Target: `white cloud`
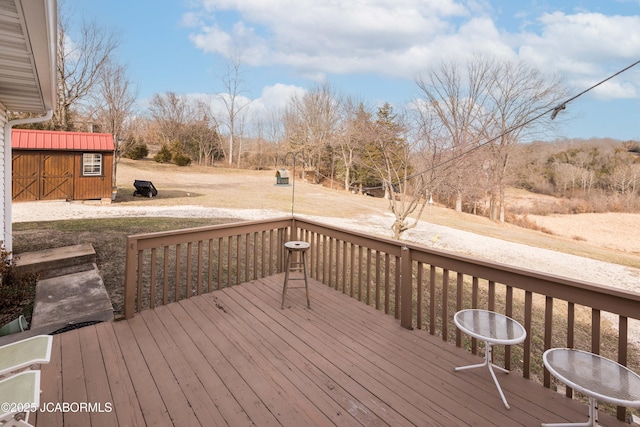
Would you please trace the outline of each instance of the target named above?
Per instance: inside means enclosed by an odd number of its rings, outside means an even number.
[[[640,16],[608,15],[586,11],[570,14],[562,12],[541,13],[537,10],[516,10],[509,16],[497,12],[499,2],[486,0],[247,0],[200,0],[200,8],[186,13],[182,21],[193,27],[192,42],[203,51],[225,55],[242,52],[244,64],[256,67],[273,65],[289,67],[296,74],[315,81],[324,81],[329,74],[345,75],[363,73],[411,79],[431,65],[453,57],[462,62],[474,55],[483,54],[512,59],[518,57],[549,73],[560,73],[574,90],[585,89],[585,82],[595,83],[640,58]],[[603,97],[640,97],[640,75],[627,73],[594,92]],[[509,25],[496,21],[499,17],[511,20]]]
[[[241,46],[252,46],[251,55],[245,55],[256,66],[273,64],[292,66],[302,75],[322,79],[325,73],[346,74],[360,72],[380,72],[390,75],[411,77],[418,62],[415,53],[440,53],[439,49],[432,43],[445,35],[455,35],[457,26],[451,20],[464,20],[470,17],[472,10],[455,0],[442,0],[426,2],[422,0],[377,0],[367,1],[357,0],[334,2],[322,0],[235,0],[202,0],[203,9],[215,24],[200,27],[191,37],[197,46],[205,51],[227,54],[231,39]],[[230,24],[221,21],[225,13],[237,13],[237,21]],[[474,5],[473,11],[479,10],[475,2],[467,2]],[[498,34],[494,29],[488,33]]]
[[[303,88],[292,85],[278,84],[264,87],[261,94],[260,98],[255,100],[264,106],[268,110],[280,110],[286,107],[289,101],[295,96],[301,97],[307,91]]]
[[[560,12],[550,14],[544,14],[539,20],[541,27],[540,34],[525,34],[522,40],[522,46],[530,48],[544,54],[545,65],[554,63],[559,59],[564,60],[561,65],[563,71],[572,72],[581,72],[581,68],[573,69],[570,64],[594,63],[614,60],[638,58],[640,54],[640,16],[608,16],[598,13],[583,13],[572,15],[566,15]]]
[[[278,114],[286,107],[293,96],[299,96],[305,93],[305,89],[294,85],[277,84],[264,87],[260,96],[254,99],[244,96],[237,96],[235,101],[241,115],[245,115],[251,118],[250,123],[256,123],[269,120],[273,114]],[[199,102],[203,102],[209,105],[212,113],[223,126],[228,120],[228,114],[224,99],[229,100],[229,95],[225,93],[212,94],[196,93],[186,95],[194,105]]]
[[[211,26],[204,26],[200,29],[200,33],[191,35],[191,40],[195,46],[203,50],[204,52],[215,53],[226,55],[229,51],[232,44],[232,36],[219,28],[218,26],[215,25]]]
[[[542,15],[538,20],[539,28],[538,34],[530,32],[519,35],[519,54],[521,58],[530,62],[542,70],[553,71],[568,76],[567,82],[576,89],[585,89],[638,60],[640,56],[640,16],[623,16],[613,15],[609,16],[599,13],[580,13],[569,15],[559,12]],[[598,96],[608,98],[625,98],[638,96],[640,92],[640,75],[628,73],[617,77],[615,81],[610,82],[594,91]]]

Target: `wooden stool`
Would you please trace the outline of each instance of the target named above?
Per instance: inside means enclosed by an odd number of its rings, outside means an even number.
[[[282,303],[281,308],[284,309],[285,299],[289,280],[304,280],[305,284],[307,303],[307,307],[310,308],[310,303],[306,267],[306,252],[310,245],[309,243],[302,241],[289,241],[284,244],[286,251],[286,266],[282,297]],[[290,271],[303,271],[303,277],[295,278],[289,278]],[[299,252],[299,261],[294,261],[292,260],[294,252]],[[302,288],[301,286],[296,288]]]

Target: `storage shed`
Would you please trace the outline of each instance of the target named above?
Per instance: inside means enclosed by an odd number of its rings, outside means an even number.
[[[54,200],[58,199],[75,200],[90,200],[94,199],[111,200],[114,153],[114,142],[111,134],[12,129],[12,201]]]

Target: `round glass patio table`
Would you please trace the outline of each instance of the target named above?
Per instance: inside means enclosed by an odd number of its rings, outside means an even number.
[[[555,427],[582,426],[586,427],[598,425],[598,416],[597,401],[628,407],[640,407],[640,376],[626,367],[602,356],[580,350],[565,348],[553,348],[543,352],[543,362],[545,366],[553,376],[568,386],[585,395],[589,398],[589,421],[582,423],[543,423],[542,426]]]
[[[506,408],[510,408],[508,403],[494,372],[494,368],[507,374],[510,371],[492,363],[492,346],[497,345],[511,345],[518,344],[524,341],[527,335],[524,327],[519,323],[513,319],[502,314],[486,310],[478,309],[465,309],[457,312],[454,316],[454,322],[459,329],[466,334],[485,342],[485,359],[483,363],[453,368],[457,371],[487,366],[490,373]]]

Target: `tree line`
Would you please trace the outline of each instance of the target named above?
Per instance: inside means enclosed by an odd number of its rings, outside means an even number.
[[[506,209],[505,190],[513,186],[577,201],[571,211],[638,210],[640,151],[638,142],[600,141],[539,142],[555,136],[568,116],[561,113],[553,121],[548,113],[568,97],[561,77],[546,74],[523,62],[484,56],[473,57],[465,61],[448,61],[427,66],[415,80],[415,99],[401,107],[386,103],[374,106],[335,90],[329,83],[317,85],[291,97],[283,109],[256,114],[247,97],[242,74],[242,56],[237,52],[226,59],[219,78],[225,94],[196,97],[172,92],[154,94],[143,108],[137,107],[138,96],[135,84],[128,76],[127,68],[117,62],[118,37],[94,22],[82,24],[72,43],[68,42],[70,23],[61,10],[58,29],[58,105],[53,119],[42,127],[59,130],[97,130],[113,134],[116,148],[116,167],[120,156],[145,154],[148,147],[156,161],[169,161],[179,164],[219,165],[260,169],[285,167],[298,160],[303,179],[353,192],[386,197],[396,220],[392,227],[396,238],[413,226],[430,200],[504,222]]]

